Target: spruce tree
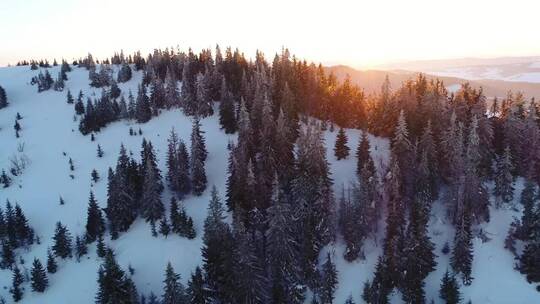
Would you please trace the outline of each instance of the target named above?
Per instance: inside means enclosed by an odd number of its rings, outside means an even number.
[[[322,265],[323,269],[322,278],[321,295],[320,293],[321,304],[329,304],[333,303],[335,290],[336,290],[338,281],[337,278],[337,271],[335,266],[330,257],[330,253],[328,253],[325,263]]]
[[[191,278],[188,282],[187,293],[189,303],[194,304],[205,304],[210,303],[210,301],[206,284],[205,279],[199,266],[197,266],[194,273],[191,274]]]
[[[83,115],[85,112],[85,107],[83,102],[82,99],[78,99],[74,106],[75,112],[78,115]]]
[[[174,191],[178,191],[178,183],[179,185],[178,178],[179,172],[177,171],[178,167],[178,136],[172,127],[168,140],[167,155],[167,180],[169,184],[170,189]]]
[[[95,241],[99,235],[103,235],[105,228],[105,223],[102,214],[101,210],[99,207],[92,191],[91,190],[90,194],[88,206],[87,210],[87,214],[86,231],[85,239],[87,243],[91,243]]]
[[[177,81],[176,77],[169,67],[167,69],[165,80],[165,91],[164,95],[165,101],[167,108],[170,108],[179,106],[180,102],[180,96],[177,85]]]
[[[349,296],[346,300],[344,304],[355,304],[354,299],[353,301],[352,295],[349,295]]]
[[[206,188],[207,184],[207,179],[205,169],[205,162],[207,155],[204,138],[201,133],[200,128],[200,124],[198,120],[194,120],[194,122],[191,137],[191,157],[190,161],[191,177],[191,183],[192,189],[194,194],[199,196],[203,193]]]
[[[95,299],[97,304],[106,304],[110,303],[129,304],[133,303],[132,298],[133,283],[125,274],[116,261],[113,253],[110,249],[106,255],[103,263],[100,267],[98,273],[98,292]]]
[[[53,254],[51,250],[49,248],[47,251],[47,272],[50,273],[55,273],[57,270],[57,263]]]
[[[0,268],[4,269],[9,268],[13,267],[12,266],[15,262],[15,255],[13,249],[13,247],[11,246],[9,241],[3,240],[2,241],[2,259],[0,263]]]
[[[156,222],[163,217],[164,211],[164,207],[160,197],[160,184],[159,177],[156,173],[156,169],[157,169],[153,163],[153,160],[147,157],[146,164],[143,175],[144,176],[144,180],[142,196],[142,207],[141,214],[152,226],[154,232]]]
[[[161,303],[164,304],[188,304],[189,302],[183,285],[180,280],[180,275],[174,272],[173,266],[169,262],[166,267],[164,283],[164,290]]]
[[[177,157],[177,169],[176,169],[178,185],[177,186],[178,190],[181,195],[186,195],[192,190],[191,177],[190,157],[185,144],[181,139],[178,144]]]
[[[501,206],[504,202],[506,204],[512,201],[513,197],[514,187],[514,178],[512,172],[514,168],[511,155],[510,148],[507,146],[504,151],[504,154],[497,159],[495,174],[494,178],[495,182],[494,194],[497,199],[497,206]]]
[[[357,166],[356,170],[357,176],[361,176],[361,171],[368,162],[373,162],[373,161],[370,155],[370,143],[366,132],[363,131],[360,139],[359,142],[356,153],[357,161]]]
[[[98,257],[103,258],[105,257],[107,253],[107,249],[102,235],[98,235],[96,247],[96,252]]]
[[[36,258],[34,258],[33,264],[31,272],[31,282],[32,290],[36,292],[44,292],[48,285],[48,280],[46,272],[40,261]]]
[[[444,275],[442,279],[440,288],[439,293],[441,299],[447,304],[457,304],[461,301],[461,297],[458,283],[454,276],[450,275],[449,271],[447,270]]]
[[[150,120],[152,116],[152,112],[149,98],[147,95],[146,89],[145,85],[139,85],[138,90],[136,102],[135,113],[135,117],[138,123],[144,123]]]
[[[130,67],[127,63],[123,63],[122,66],[118,72],[117,79],[118,83],[122,83],[126,82],[130,80],[132,76],[132,71]]]
[[[86,241],[82,238],[78,236],[76,236],[75,243],[75,253],[77,261],[80,261],[80,258],[88,253],[88,250]]]
[[[255,236],[250,232],[247,232],[239,218],[236,218],[234,225],[234,235],[235,247],[233,253],[234,258],[233,275],[237,292],[234,292],[235,302],[240,303],[252,302],[263,303],[269,302],[269,285],[264,269],[264,261],[258,250],[262,247],[261,245],[262,238]]]
[[[305,297],[304,292],[306,287],[301,283],[300,272],[301,274],[298,258],[299,254],[298,249],[297,237],[294,230],[293,215],[290,204],[285,199],[283,191],[275,183],[273,191],[272,205],[268,210],[268,229],[266,233],[268,265],[271,282],[271,298],[274,303],[303,303]]]
[[[14,210],[13,223],[12,225],[14,229],[15,237],[17,246],[24,246],[28,245],[33,244],[34,240],[34,233],[33,229],[29,226],[28,221],[21,207],[16,203]],[[8,223],[10,222],[8,219]]]
[[[345,159],[348,157],[350,148],[347,145],[348,139],[346,134],[343,128],[340,128],[338,132],[335,144],[334,150],[335,156],[337,160]]]
[[[97,183],[99,181],[100,177],[98,173],[94,168],[91,173],[91,178],[94,183]]]
[[[231,134],[235,132],[237,127],[236,122],[235,107],[232,94],[226,89],[225,79],[223,79],[222,90],[222,97],[219,109],[219,119],[221,127],[225,132],[227,134]]]
[[[10,288],[10,292],[12,296],[14,302],[18,302],[23,298],[24,288],[21,286],[23,282],[24,284],[24,279],[22,274],[18,266],[16,264],[13,269],[12,280],[12,287]]]
[[[104,153],[100,145],[98,143],[97,148],[97,156],[100,158],[102,158],[104,154]]]
[[[0,176],[0,182],[3,186],[3,188],[8,188],[11,184],[12,180],[6,173],[4,169],[2,169]]]
[[[57,222],[56,226],[55,235],[53,236],[54,244],[52,248],[56,256],[61,257],[59,258],[65,259],[71,257],[72,251],[72,241],[71,236],[67,228],[60,223],[61,222]]]
[[[69,104],[73,104],[74,102],[74,98],[70,90],[68,90],[66,97],[66,102]]]
[[[472,281],[471,272],[473,257],[473,250],[471,226],[470,213],[468,210],[464,210],[457,225],[454,241],[454,245],[450,262],[455,273],[461,273],[462,275],[463,284],[470,285]]]
[[[225,217],[223,207],[216,188],[214,186],[211,193],[211,198],[208,209],[208,214],[204,224],[204,230],[202,254],[207,283],[210,290],[212,298],[227,302],[233,300],[234,281],[232,277],[233,269],[233,237],[229,225],[224,221]]]
[[[165,216],[161,218],[160,223],[159,232],[166,237],[169,235],[170,231],[170,227],[166,217]]]
[[[4,108],[5,107],[8,105],[8,101],[7,96],[5,89],[1,86],[0,87],[0,109]]]

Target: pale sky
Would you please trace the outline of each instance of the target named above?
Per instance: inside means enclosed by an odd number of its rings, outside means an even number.
[[[33,58],[79,58],[90,52],[98,57],[108,56],[122,48],[127,54],[140,49],[144,54],[158,47],[179,46],[184,49],[190,46],[197,50],[214,46],[218,42],[223,49],[228,45],[238,47],[252,58],[256,49],[261,49],[269,60],[284,45],[300,57],[326,64],[346,64],[358,67],[370,67],[390,62],[427,59],[441,59],[467,57],[490,57],[540,55],[540,0],[512,0],[508,1],[490,0],[312,0],[290,1],[274,0],[261,1],[255,0],[206,0],[200,1],[162,0],[0,0],[0,65],[13,64],[19,60]]]

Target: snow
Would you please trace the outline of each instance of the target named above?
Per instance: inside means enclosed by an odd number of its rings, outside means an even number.
[[[540,62],[536,62],[526,66],[517,65],[499,66],[490,66],[449,68],[438,70],[426,70],[427,73],[442,77],[453,77],[471,80],[489,79],[516,82],[521,82],[540,83]]]
[[[161,115],[142,125],[126,121],[112,123],[96,135],[96,141],[92,142],[89,136],[82,136],[78,130],[78,122],[73,121],[73,105],[67,105],[65,97],[68,87],[76,98],[80,88],[86,94],[100,96],[100,90],[88,87],[88,71],[76,68],[69,74],[65,92],[59,93],[52,90],[37,94],[37,89],[29,84],[30,78],[39,71],[30,71],[28,67],[0,68],[0,84],[6,89],[10,103],[7,108],[0,110],[0,168],[9,168],[9,159],[16,151],[19,143],[24,143],[24,153],[30,158],[31,163],[21,177],[16,180],[16,185],[0,190],[0,200],[2,207],[6,199],[20,204],[33,227],[41,239],[41,245],[33,245],[28,253],[23,250],[19,252],[26,262],[24,267],[29,269],[34,256],[45,262],[47,246],[51,246],[56,221],[60,221],[68,227],[73,236],[84,234],[89,190],[93,190],[100,206],[106,207],[107,169],[115,166],[121,142],[138,160],[143,137],[152,141],[156,150],[160,169],[165,172],[167,138],[172,126],[188,146],[192,122],[178,110],[164,111]],[[198,237],[194,240],[174,236],[153,238],[145,220],[137,219],[128,232],[120,235],[119,239],[111,243],[120,264],[125,270],[130,263],[136,269],[133,279],[140,292],[161,294],[163,275],[166,263],[170,261],[185,283],[196,266],[202,263],[200,254],[202,229],[209,197],[209,189],[200,197],[190,197],[184,201],[188,214],[193,217]],[[90,255],[79,264],[72,260],[60,264],[59,271],[50,277],[50,288],[43,294],[32,293],[28,284],[23,303],[41,303],[45,302],[68,303],[92,303],[97,289],[97,272],[100,262],[95,253],[95,244],[89,247]],[[209,185],[217,185],[220,195],[224,196],[228,153],[226,144],[236,136],[227,135],[220,131],[217,116],[202,121],[202,129],[207,132],[206,137],[209,156],[206,165]],[[119,86],[126,94],[130,88],[135,93],[142,74],[135,71],[132,81]],[[15,139],[13,126],[17,111],[23,116],[21,138]],[[0,286],[10,286],[12,274],[6,270],[0,270]],[[95,168],[102,179],[92,186],[90,173]],[[71,180],[68,161],[71,156],[75,166],[75,179]],[[129,136],[129,127],[143,130],[143,136]],[[97,143],[101,145],[105,153],[104,158],[96,158]],[[11,300],[8,289],[0,289],[0,295]],[[167,207],[171,195],[166,192],[162,198]],[[65,205],[58,204],[60,195],[66,201]],[[51,75],[57,75],[57,68],[51,68]]]
[[[20,249],[18,253],[26,261],[23,267],[28,270],[34,256],[45,262],[47,247],[51,246],[56,221],[60,221],[68,227],[73,236],[83,234],[89,191],[93,190],[100,205],[104,207],[106,203],[107,168],[115,165],[121,143],[138,158],[143,137],[152,141],[157,153],[160,168],[164,174],[167,139],[172,126],[188,146],[192,121],[178,110],[165,111],[145,124],[123,121],[112,123],[96,135],[96,141],[92,142],[89,136],[82,136],[78,130],[78,121],[73,121],[74,113],[73,106],[66,103],[67,88],[76,97],[80,89],[87,95],[100,96],[100,90],[88,87],[88,71],[77,68],[69,73],[65,91],[61,93],[52,91],[40,93],[28,82],[40,71],[32,71],[27,67],[0,68],[0,84],[6,89],[10,103],[7,108],[0,110],[0,168],[8,169],[10,157],[16,153],[18,146],[24,144],[24,152],[32,162],[25,171],[8,189],[0,189],[0,205],[7,199],[20,204],[41,240],[41,244],[34,244],[28,251]],[[218,116],[214,116],[202,120],[209,156],[206,165],[209,187],[201,197],[188,196],[183,202],[189,215],[193,217],[198,238],[191,240],[172,235],[167,238],[151,236],[149,225],[140,218],[115,241],[106,240],[115,251],[120,264],[125,270],[130,264],[135,270],[133,278],[139,292],[161,294],[165,264],[170,261],[185,283],[196,266],[201,264],[202,231],[211,185],[216,185],[223,199],[225,192],[226,172],[228,156],[227,143],[236,139],[236,135],[227,135],[219,129]],[[519,212],[511,210],[492,210],[492,221],[482,227],[493,240],[484,244],[476,238],[474,244],[473,284],[462,289],[465,300],[471,299],[475,303],[540,303],[540,295],[513,267],[513,257],[504,247],[504,239],[510,223]],[[25,283],[26,292],[21,303],[93,303],[97,288],[97,272],[100,262],[95,253],[95,243],[89,247],[89,253],[78,264],[74,258],[60,262],[58,273],[49,276],[50,286],[43,295],[31,292],[29,284]],[[343,260],[344,243],[339,239],[324,249],[320,257],[332,251],[336,264],[340,283],[337,289],[335,303],[343,303],[350,294],[360,304],[363,283],[372,277],[375,264],[380,253],[384,229],[379,229],[378,246],[374,240],[367,241],[363,248],[367,259],[349,263]],[[430,224],[430,232],[437,248],[439,266],[426,280],[427,299],[439,303],[438,292],[441,277],[448,266],[448,257],[440,253],[444,242],[453,243],[453,228],[444,219],[444,206],[439,202],[435,204]],[[336,196],[355,178],[356,164],[354,154],[362,131],[346,130],[351,150],[348,159],[336,161],[333,150],[337,131],[324,133]],[[370,135],[371,152],[380,173],[384,171],[389,155],[389,140]],[[11,271],[0,269],[0,295],[10,301]],[[132,80],[119,86],[126,95],[130,89],[135,93],[142,74],[134,71]],[[23,116],[21,138],[15,139],[13,126],[17,111]],[[95,168],[99,173],[101,180],[93,186],[89,174]],[[70,178],[68,160],[71,156],[75,164],[74,179]],[[143,136],[128,136],[130,126],[135,130],[142,129]],[[97,143],[101,145],[105,153],[103,159],[96,156]],[[401,303],[400,295],[396,291],[391,298],[391,303]],[[167,207],[171,193],[165,191],[162,199]],[[59,67],[49,69],[52,75],[57,75]],[[58,204],[60,195],[66,201],[65,205]]]
[[[446,87],[446,88],[449,93],[456,93],[461,88],[461,84],[453,84]]]
[[[523,73],[515,75],[514,75],[508,79],[510,80],[513,81],[525,82],[529,82],[540,83],[540,72],[531,72],[527,73]]]

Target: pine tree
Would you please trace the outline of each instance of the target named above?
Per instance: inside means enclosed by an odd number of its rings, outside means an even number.
[[[119,83],[123,83],[129,81],[132,77],[132,71],[130,67],[127,63],[123,63],[122,66],[119,71],[117,76],[117,80]]]
[[[461,273],[462,275],[463,284],[470,285],[472,281],[471,270],[473,259],[473,250],[471,226],[470,213],[468,210],[464,210],[458,223],[456,230],[454,241],[454,245],[450,262],[455,273]]]
[[[1,86],[0,87],[0,109],[4,108],[5,107],[8,105],[8,101],[7,96],[5,89]]]
[[[204,138],[200,129],[200,123],[198,120],[194,120],[191,137],[191,159],[190,163],[191,173],[191,183],[194,194],[199,196],[203,193],[206,188],[207,181],[204,163],[207,157],[207,152],[206,150]]]
[[[222,97],[219,109],[219,116],[221,128],[224,130],[226,134],[231,134],[235,132],[237,127],[235,112],[235,107],[232,94],[228,90],[226,86],[225,79],[223,79],[222,90],[221,96]]]
[[[330,253],[328,253],[325,263],[322,265],[323,269],[322,280],[321,295],[320,293],[321,304],[329,304],[333,303],[334,297],[334,293],[336,289],[338,281],[337,278],[337,271],[335,266],[330,257]]]
[[[268,281],[265,275],[263,258],[259,255],[259,248],[261,248],[262,237],[255,236],[251,232],[247,232],[239,218],[236,218],[234,225],[234,235],[235,247],[233,253],[234,258],[233,275],[237,292],[234,292],[235,302],[240,303],[269,303],[269,288]]]
[[[146,87],[143,85],[139,85],[138,90],[136,104],[135,113],[135,117],[138,123],[144,123],[150,120],[152,116],[152,112],[149,97],[147,96]]]
[[[459,286],[454,276],[450,275],[449,271],[447,270],[444,275],[442,279],[440,288],[439,292],[440,298],[444,300],[446,304],[458,304],[461,300],[461,296],[459,290]]]
[[[96,303],[101,304],[115,303],[122,304],[132,304],[133,282],[126,276],[124,272],[117,263],[115,258],[113,252],[109,250],[106,255],[103,263],[100,267],[98,273],[98,292],[96,296]]]
[[[4,269],[9,268],[13,267],[12,266],[15,262],[15,255],[12,246],[11,246],[9,241],[3,240],[2,241],[2,259],[0,264],[0,268]]]
[[[429,207],[426,205],[430,202],[417,199],[413,201],[413,205],[409,214],[410,219],[406,234],[403,255],[405,258],[403,264],[403,278],[401,284],[403,299],[406,303],[425,303],[424,280],[436,267],[434,250],[435,248],[428,235],[427,225],[429,216]]]
[[[508,203],[513,200],[514,184],[514,178],[512,174],[514,167],[512,163],[512,159],[510,149],[507,145],[504,151],[503,155],[497,159],[496,169],[494,178],[495,182],[494,194],[497,198],[497,206],[501,206],[503,202],[504,204]]]
[[[170,231],[170,227],[166,217],[164,215],[160,221],[160,223],[159,232],[166,237],[169,235]]]
[[[178,191],[179,180],[178,182],[179,173],[177,172],[178,168],[178,136],[172,127],[170,135],[168,139],[167,158],[167,180],[172,191]]]
[[[319,126],[315,124],[309,126],[301,132],[297,142],[297,157],[296,166],[297,174],[293,184],[292,192],[295,200],[295,214],[298,214],[299,228],[297,232],[300,240],[300,265],[302,269],[302,275],[309,285],[315,284],[317,273],[316,268],[318,255],[321,248],[330,242],[334,234],[334,201],[329,169],[329,165],[326,159],[326,150]]]
[[[73,104],[74,102],[74,98],[70,90],[68,90],[66,97],[66,102],[69,104]]]
[[[23,275],[22,274],[18,266],[16,264],[13,269],[12,282],[12,287],[10,288],[10,292],[12,295],[14,302],[18,302],[23,298],[24,288],[22,287],[21,286],[24,281]]]
[[[165,80],[165,101],[167,108],[170,108],[179,106],[180,102],[180,95],[178,90],[176,77],[169,67],[167,69]]]
[[[36,258],[34,258],[33,264],[31,272],[31,282],[32,290],[36,292],[44,292],[48,285],[48,280],[46,272],[40,261]]]
[[[74,106],[75,111],[77,115],[83,115],[85,112],[85,107],[83,102],[82,99],[78,99]]]
[[[94,168],[91,173],[91,178],[94,183],[97,183],[99,181],[100,177],[98,173]]]
[[[392,158],[396,161],[399,168],[400,175],[402,175],[402,180],[400,192],[402,198],[407,202],[413,199],[414,170],[409,169],[414,167],[412,165],[413,157],[412,146],[409,139],[409,132],[403,109],[399,116],[398,123],[395,130],[392,142],[391,152]]]
[[[76,236],[75,243],[75,254],[77,261],[80,261],[80,258],[88,253],[88,250],[86,241],[82,238],[78,236]]]
[[[190,157],[188,153],[184,142],[180,139],[177,151],[177,169],[176,169],[178,185],[177,187],[180,194],[184,195],[188,194],[191,190],[191,174],[190,161]]]
[[[350,148],[347,145],[348,139],[346,134],[343,128],[341,128],[338,132],[335,144],[334,153],[335,151],[335,156],[337,160],[345,159],[348,157]]]
[[[357,176],[360,176],[362,170],[368,163],[369,162],[373,163],[373,161],[370,154],[370,143],[367,134],[367,132],[362,132],[361,138],[360,138],[356,153],[357,161],[357,166],[356,170]]]
[[[14,243],[18,246],[24,246],[32,244],[34,241],[34,232],[32,228],[28,225],[28,221],[21,208],[18,204],[16,204],[14,210],[13,222],[13,226],[15,234],[15,239],[18,241]],[[8,219],[8,223],[10,222]]]
[[[233,286],[234,281],[231,277],[233,270],[233,237],[229,225],[224,221],[225,217],[223,213],[224,211],[217,190],[214,185],[211,194],[211,198],[208,210],[208,214],[204,224],[204,230],[202,254],[204,265],[203,265],[206,275],[206,280],[211,293],[212,298],[227,302],[232,300],[234,287]]]
[[[4,169],[2,169],[2,171],[0,175],[0,183],[4,185],[3,186],[4,188],[8,188],[11,184],[12,180],[6,173]]]
[[[211,303],[209,298],[208,291],[206,285],[205,279],[199,266],[197,266],[194,273],[191,274],[191,278],[188,282],[187,294],[189,303],[194,304],[204,304]]]
[[[49,248],[47,251],[47,272],[50,273],[55,273],[57,270],[57,263],[53,254],[51,250]]]
[[[61,257],[59,258],[65,259],[71,257],[72,251],[72,241],[71,236],[67,228],[58,221],[56,225],[55,235],[53,236],[54,244],[52,248],[56,256]]]
[[[537,199],[535,196],[536,187],[533,181],[529,179],[526,179],[525,186],[522,191],[520,201],[523,207],[523,212],[521,220],[521,224],[519,234],[519,238],[523,240],[528,240],[532,238],[534,234],[534,229],[536,224],[535,203]]]
[[[154,232],[156,222],[163,217],[164,211],[164,207],[160,197],[160,192],[161,190],[157,166],[151,156],[147,156],[146,161],[146,166],[143,173],[144,179],[142,198],[142,207],[141,214],[152,226]]]
[[[209,88],[209,74],[208,72],[203,75],[202,73],[198,73],[196,79],[195,85],[196,91],[195,98],[196,96],[196,116],[202,118],[213,115],[213,111],[212,102],[210,95]]]
[[[19,133],[21,129],[21,125],[20,125],[18,120],[16,120],[14,126],[15,134],[18,139],[20,135],[19,134]]]
[[[87,243],[91,243],[95,241],[99,235],[103,235],[105,228],[105,223],[103,218],[102,213],[99,207],[92,191],[91,190],[90,194],[87,212],[86,232],[85,239]]]
[[[104,154],[104,153],[100,145],[98,143],[97,148],[97,156],[100,158],[102,158]]]
[[[164,292],[162,298],[162,304],[188,304],[189,302],[186,295],[184,287],[180,281],[180,275],[174,272],[173,266],[169,262],[166,267],[164,285]]]
[[[103,237],[102,235],[98,235],[96,248],[97,256],[101,258],[103,258],[105,257],[107,253],[107,249],[103,239]]]
[[[353,299],[351,294],[346,300],[344,304],[355,304],[354,300]]]
[[[268,210],[268,229],[266,233],[268,266],[270,275],[271,297],[273,303],[303,303],[305,297],[304,292],[306,287],[301,283],[300,272],[300,267],[298,263],[298,258],[299,254],[298,249],[297,237],[294,230],[293,217],[290,204],[286,202],[282,192],[275,183],[273,191],[272,205]]]

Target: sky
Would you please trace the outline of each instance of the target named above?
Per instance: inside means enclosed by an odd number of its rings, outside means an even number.
[[[263,51],[269,60],[285,46],[300,58],[325,64],[345,64],[357,67],[374,67],[382,64],[406,61],[470,57],[489,58],[495,57],[540,55],[540,24],[539,20],[540,0],[369,0],[310,0],[217,0],[188,1],[175,0],[0,0],[0,65],[15,64],[18,60],[34,58],[79,58],[90,52],[96,57],[104,57],[122,49],[128,54],[139,49],[145,54],[155,48],[175,47],[195,49],[214,48],[217,42],[222,48],[228,46],[237,47],[253,58],[256,49]]]

